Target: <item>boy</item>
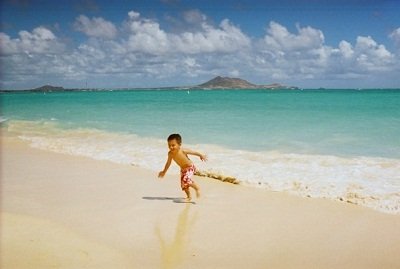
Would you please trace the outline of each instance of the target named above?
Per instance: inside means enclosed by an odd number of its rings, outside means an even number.
[[[172,160],[173,160],[180,166],[181,170],[181,189],[185,192],[187,196],[186,200],[191,202],[191,196],[189,186],[196,190],[196,197],[199,198],[200,196],[200,190],[198,186],[192,179],[193,174],[195,173],[196,169],[193,163],[189,158],[188,155],[194,155],[199,157],[203,161],[207,160],[206,156],[198,152],[193,151],[189,149],[181,149],[182,137],[178,134],[172,134],[167,138],[169,151],[168,154],[168,158],[163,171],[159,172],[158,177],[162,178],[166,173],[170,165]]]

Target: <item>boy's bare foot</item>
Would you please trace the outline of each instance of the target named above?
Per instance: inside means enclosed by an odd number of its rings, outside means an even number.
[[[185,202],[191,202],[192,198],[191,200],[191,197],[187,197],[183,200],[185,200]]]
[[[200,191],[198,188],[196,191],[196,198],[200,198]]]

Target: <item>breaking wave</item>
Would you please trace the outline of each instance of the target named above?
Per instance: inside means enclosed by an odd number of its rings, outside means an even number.
[[[313,197],[324,198],[357,204],[387,213],[400,214],[400,159],[369,157],[346,157],[327,155],[312,155],[283,153],[278,151],[256,152],[230,149],[216,145],[204,144],[202,145],[184,145],[187,147],[204,152],[208,155],[209,162],[205,163],[194,160],[199,170],[199,175],[207,176],[229,182],[265,188],[272,191],[284,191],[306,197]],[[106,160],[122,164],[128,164],[152,170],[156,172],[162,169],[165,163],[168,148],[164,139],[159,139],[142,137],[129,133],[116,133],[96,129],[80,128],[74,129],[62,127],[56,120],[50,121],[22,121],[12,120],[6,122],[7,131],[30,143],[32,147],[66,154],[84,156],[99,160]],[[169,173],[179,173],[178,166],[171,166]]]

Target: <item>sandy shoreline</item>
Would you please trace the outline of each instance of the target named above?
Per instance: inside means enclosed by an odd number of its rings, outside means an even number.
[[[18,139],[2,135],[1,144],[1,268],[245,268],[400,268],[398,256],[400,249],[400,216],[381,213],[355,205],[339,203],[321,199],[306,199],[258,189],[229,184],[206,178],[195,178],[202,189],[202,197],[193,204],[178,203],[182,196],[177,175],[168,174],[164,180],[157,180],[156,173],[135,167],[32,149]]]

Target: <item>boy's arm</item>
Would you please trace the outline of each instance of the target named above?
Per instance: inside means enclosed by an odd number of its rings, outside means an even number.
[[[158,177],[162,177],[160,178],[164,177],[164,176],[169,168],[171,164],[172,158],[171,154],[169,152],[168,157],[168,158],[164,168],[164,170],[159,172]]]
[[[207,156],[201,153],[188,149],[184,149],[183,151],[188,155],[193,155],[197,156],[203,161],[207,161]]]

